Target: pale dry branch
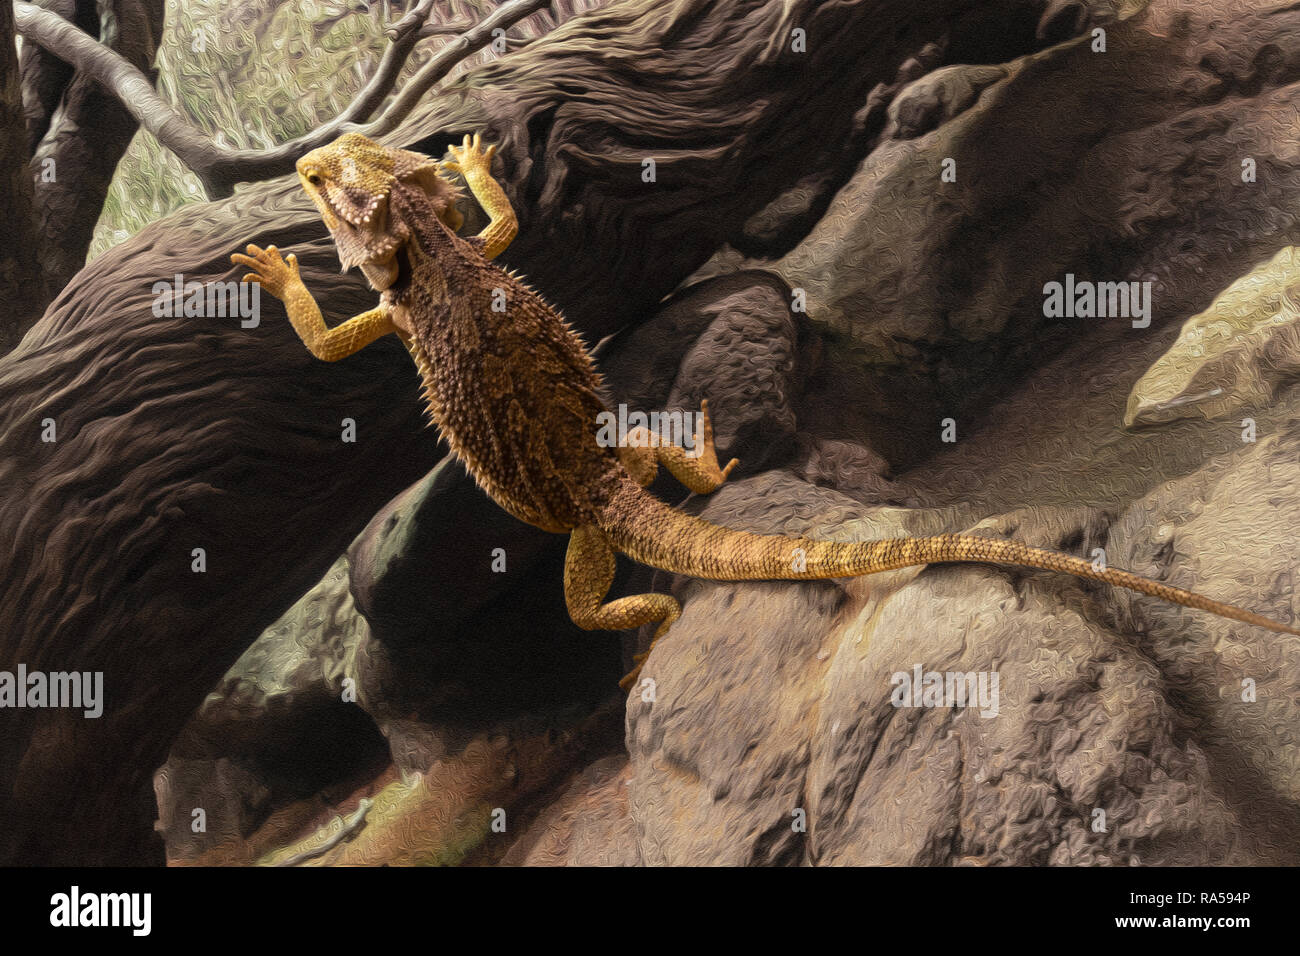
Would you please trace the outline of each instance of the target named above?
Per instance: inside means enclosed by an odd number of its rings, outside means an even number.
[[[403,87],[394,100],[372,122],[364,123],[388,96],[407,58],[419,40],[434,0],[423,0],[387,31],[393,39],[370,82],[338,117],[295,139],[266,150],[233,149],[222,147],[170,105],[155,90],[149,78],[126,59],[54,13],[20,0],[12,5],[17,29],[22,36],[87,74],[115,95],[137,120],[201,179],[210,198],[229,194],[236,183],[263,180],[291,172],[298,157],[353,130],[377,138],[393,131],[430,89],[460,63],[492,42],[494,30],[507,28],[550,5],[553,0],[511,0],[438,51]]]

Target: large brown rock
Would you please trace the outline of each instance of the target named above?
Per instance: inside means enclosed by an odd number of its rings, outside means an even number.
[[[1091,28],[1061,44],[991,68],[971,58],[912,79],[879,107],[881,136],[800,243],[786,254],[723,251],[699,273],[710,276],[739,266],[769,269],[806,294],[809,323],[825,334],[827,375],[815,383],[805,411],[804,428],[859,442],[865,438],[898,468],[914,465],[941,451],[939,419],[976,415],[1030,370],[1101,325],[1129,325],[1124,319],[1050,319],[1044,315],[1044,285],[1072,274],[1080,281],[1152,281],[1151,327],[1128,330],[1127,343],[1149,340],[1206,306],[1232,282],[1300,237],[1290,198],[1300,190],[1300,156],[1289,122],[1300,65],[1300,12],[1281,2],[1206,3],[1199,0],[1158,0],[1140,9],[1124,4],[1124,18],[1105,23],[1105,52],[1095,52]],[[945,161],[954,163],[955,181],[943,181]],[[1254,179],[1244,181],[1246,160],[1254,164]]]
[[[1286,864],[1300,859],[1294,827],[1300,775],[1295,729],[1300,726],[1300,642],[1220,618],[1058,575],[978,566],[945,566],[832,583],[731,585],[693,582],[678,590],[685,613],[650,657],[628,707],[629,787],[625,800],[644,862],[675,864]],[[1011,512],[980,530],[1086,555],[1104,547],[1109,562],[1290,621],[1296,617],[1293,575],[1300,548],[1285,530],[1300,520],[1289,492],[1300,482],[1300,434],[1292,427],[1134,501],[1115,518],[1086,508],[1037,506]],[[881,510],[842,525],[851,503],[773,473],[716,492],[702,514],[717,523],[785,533],[807,529],[819,537],[869,538],[932,533],[944,514]],[[993,707],[895,707],[895,680],[917,669],[997,676]],[[529,855],[537,863],[569,859],[556,849]],[[976,452],[994,455],[998,436],[989,435]],[[607,852],[627,853],[612,835]]]

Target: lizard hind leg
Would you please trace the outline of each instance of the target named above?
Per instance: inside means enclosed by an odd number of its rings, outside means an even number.
[[[605,601],[615,573],[615,553],[604,531],[594,525],[583,525],[573,529],[567,550],[564,573],[564,584],[566,604],[573,622],[585,630],[625,630],[658,621],[659,625],[645,655],[638,655],[634,669],[619,682],[625,690],[634,683],[650,650],[680,615],[680,604],[669,595],[649,593]]]
[[[734,457],[725,467],[719,467],[708,410],[708,400],[704,399],[691,450],[687,449],[642,426],[629,429],[626,442],[618,450],[620,461],[638,483],[646,487],[655,479],[658,465],[662,464],[689,490],[698,494],[708,494],[720,487],[738,463]]]
[[[638,426],[629,431],[626,442],[619,445],[616,451],[620,461],[636,482],[643,487],[648,487],[657,477],[659,464],[657,444],[658,436],[646,429]]]

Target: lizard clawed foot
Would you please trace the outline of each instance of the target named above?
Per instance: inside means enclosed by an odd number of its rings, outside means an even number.
[[[738,458],[732,458],[725,467],[719,468],[712,425],[708,410],[709,404],[707,399],[702,399],[699,423],[694,438],[694,447],[700,449],[699,456],[700,467],[708,477],[716,482],[715,488],[724,483],[728,476],[739,463]]]
[[[277,298],[283,300],[288,289],[294,283],[301,283],[298,263],[295,255],[291,253],[284,259],[275,245],[271,245],[264,249],[250,243],[246,250],[247,254],[232,254],[230,258],[232,263],[250,268],[254,271],[244,276],[242,282],[256,282]]]
[[[482,135],[476,132],[472,137],[467,133],[461,146],[449,145],[448,150],[454,159],[441,163],[443,169],[453,172],[458,172],[467,177],[472,174],[490,175],[491,160],[496,151],[496,144],[489,145],[486,149],[480,149]]]

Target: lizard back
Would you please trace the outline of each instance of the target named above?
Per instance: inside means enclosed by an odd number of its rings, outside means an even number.
[[[483,257],[478,240],[461,238],[442,224],[420,191],[399,185],[393,189],[392,208],[411,228],[403,277],[387,294],[394,305],[407,311],[413,334],[413,352],[423,380],[429,411],[453,450],[484,489],[511,514],[548,531],[566,531],[593,520],[616,483],[620,468],[614,450],[597,445],[597,415],[608,409],[600,396],[601,381],[586,348],[557,312],[521,280]]]

